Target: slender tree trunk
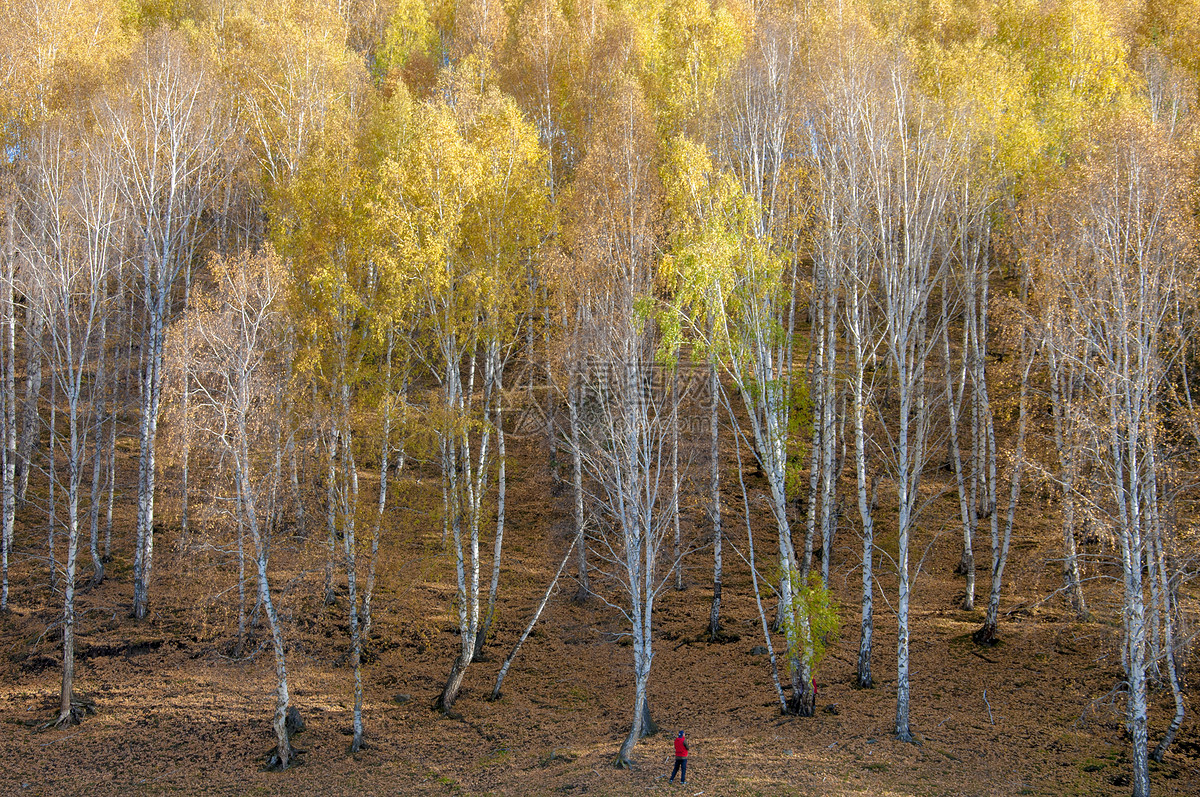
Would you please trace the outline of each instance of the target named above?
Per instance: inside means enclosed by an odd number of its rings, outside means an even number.
[[[114,371],[112,376],[109,394],[110,405],[109,414],[109,430],[106,448],[106,465],[107,485],[105,491],[105,527],[104,544],[102,560],[106,562],[111,560],[111,542],[113,523],[113,512],[115,500],[116,474],[116,456],[115,456],[119,394],[115,357],[114,352]]]
[[[66,506],[67,554],[65,572],[63,615],[63,658],[59,716],[55,724],[60,727],[76,724],[81,718],[73,707],[73,692],[75,669],[74,659],[76,624],[75,597],[75,581],[79,534],[79,499],[84,446],[79,433],[79,388],[78,379],[70,378],[77,375],[68,371],[70,384],[67,397],[68,409],[68,470]],[[50,449],[52,453],[56,445],[52,427]],[[50,474],[51,485],[57,480],[57,473],[52,470]],[[68,368],[73,371],[80,364],[72,362]],[[52,386],[59,380],[54,378]]]
[[[276,673],[276,705],[272,724],[276,737],[276,765],[278,769],[285,769],[289,766],[292,753],[286,722],[289,700],[285,652],[281,625],[271,597],[268,576],[268,547],[260,531],[248,476],[245,465],[238,465],[239,484],[243,499],[243,507],[254,544],[258,582],[258,599],[263,607],[271,633]],[[249,461],[249,452],[243,436],[240,451],[243,464]]]
[[[135,619],[144,619],[148,608],[154,546],[154,509],[156,470],[155,457],[163,362],[163,347],[165,334],[166,304],[169,300],[164,288],[160,288],[157,301],[152,302],[150,289],[146,291],[150,316],[145,342],[149,350],[146,354],[145,370],[142,375],[142,415],[140,424],[137,547],[134,566],[134,601],[133,612]]]
[[[75,608],[75,576],[78,542],[77,506],[73,502],[69,502],[68,532],[63,611],[62,654],[62,674],[59,715],[55,724],[60,727],[76,724],[80,718],[73,710],[73,691],[75,668],[74,656],[76,615]]]
[[[239,483],[236,487],[235,506],[237,537],[238,571],[238,640],[235,654],[240,657],[244,654],[246,638],[247,621],[246,600],[245,557],[245,532],[243,499]]]
[[[327,453],[326,496],[327,554],[323,594],[323,602],[325,606],[333,605],[336,599],[334,589],[334,571],[336,556],[337,522],[337,474],[338,430],[335,425],[330,431],[326,445]]]
[[[1064,363],[1057,344],[1051,344],[1047,352],[1050,373],[1051,405],[1053,414],[1055,442],[1058,453],[1060,477],[1062,488],[1063,578],[1069,601],[1078,619],[1087,619],[1087,610],[1082,588],[1082,582],[1075,534],[1076,514],[1077,446],[1073,434],[1068,432],[1076,422],[1071,418],[1073,399],[1077,391],[1074,361]]]
[[[497,444],[497,507],[496,532],[493,551],[491,580],[489,588],[487,606],[484,613],[480,632],[476,635],[475,658],[481,657],[494,618],[499,581],[505,523],[506,465],[505,437],[503,427],[502,400],[502,366],[498,361],[494,366],[497,373],[495,416],[495,425]]]
[[[852,274],[847,297],[847,330],[849,334],[854,367],[850,389],[853,420],[855,469],[858,507],[862,531],[862,574],[860,642],[856,671],[856,685],[861,688],[872,688],[871,656],[873,640],[873,562],[874,534],[873,517],[876,481],[870,487],[870,497],[868,497],[868,471],[865,420],[867,390],[865,376],[870,343],[867,339],[867,308],[858,274]]]
[[[799,572],[802,582],[807,583],[811,565],[818,524],[818,515],[820,507],[820,484],[823,447],[822,434],[824,430],[823,417],[826,409],[823,405],[824,393],[821,382],[824,375],[823,363],[825,354],[822,329],[825,322],[824,312],[819,312],[814,323],[813,336],[816,361],[812,372],[811,383],[815,389],[810,394],[812,401],[812,420],[808,499],[806,510],[804,548],[803,558],[800,564]]]
[[[821,404],[823,408],[821,419],[821,491],[820,522],[822,546],[821,578],[823,587],[828,588],[836,520],[837,485],[835,455],[838,439],[837,431],[836,369],[836,324],[838,305],[835,281],[831,272],[825,276],[828,282],[826,299],[823,303],[825,318],[821,345],[824,351],[822,362],[823,369],[820,388],[822,393]]]
[[[189,433],[190,425],[191,383],[185,374],[182,387],[182,404],[180,416],[183,427],[180,473],[180,531],[179,550],[186,550],[190,543],[189,538],[189,475],[191,434]],[[183,303],[184,312],[189,307],[192,278],[192,266],[190,258],[185,267]],[[188,326],[184,325],[183,332],[185,338],[183,345],[187,347]]]
[[[684,589],[682,563],[683,555],[681,534],[679,490],[680,486],[679,469],[679,386],[678,371],[679,363],[678,356],[672,374],[671,397],[671,455],[671,513],[674,535],[674,564],[673,569],[674,589],[680,591]]]
[[[41,419],[39,414],[42,385],[42,363],[41,342],[44,332],[44,320],[32,308],[28,311],[27,326],[27,347],[25,396],[22,411],[22,425],[18,444],[16,498],[17,506],[23,506],[26,498],[33,453],[39,445],[38,440],[40,432]]]
[[[722,551],[723,533],[721,511],[718,408],[719,385],[716,364],[711,362],[709,366],[710,490],[710,505],[709,512],[713,527],[713,594],[710,612],[708,634],[710,640],[717,640],[720,636],[720,618],[723,580]]]
[[[363,735],[362,704],[363,693],[361,667],[361,642],[358,609],[357,584],[356,514],[358,487],[357,470],[353,455],[350,433],[346,431],[343,444],[343,466],[347,472],[351,495],[343,523],[343,538],[346,563],[349,613],[349,625],[351,640],[350,661],[354,676],[355,695],[353,711],[353,736],[349,752],[356,753],[361,748]],[[348,422],[349,403],[348,387],[343,386],[343,413]]]
[[[1146,644],[1145,609],[1143,594],[1144,545],[1135,529],[1133,535],[1122,535],[1122,554],[1125,567],[1125,609],[1127,677],[1128,685],[1127,710],[1127,726],[1132,742],[1133,774],[1133,797],[1150,797],[1150,787],[1148,761],[1149,754],[1148,733],[1148,706],[1145,652]]]
[[[578,589],[574,599],[580,603],[589,596],[590,592],[587,555],[583,484],[583,470],[580,435],[579,402],[580,404],[579,385],[580,376],[576,371],[577,364],[572,364],[568,380],[568,404],[572,457],[573,514],[577,560],[577,573]]]
[[[391,446],[391,433],[392,405],[389,398],[385,398],[381,448],[380,449],[380,483],[375,522],[373,530],[366,588],[364,596],[362,615],[363,636],[369,636],[373,622],[372,603],[375,589],[379,547],[386,505],[388,484],[389,458]],[[390,393],[393,384],[392,377],[392,360],[395,338],[394,329],[388,329],[386,346],[384,388]]]
[[[0,549],[3,557],[0,590],[0,613],[9,610],[9,560],[13,547],[16,503],[17,425],[15,372],[16,368],[16,318],[14,302],[15,256],[14,214],[9,210],[7,217],[3,282],[0,287],[0,356],[3,366],[3,476],[0,539]]]
[[[963,551],[958,570],[967,577],[967,585],[962,604],[964,610],[972,610],[974,603],[974,575],[970,510],[959,437],[960,410],[966,384],[968,349],[967,341],[971,310],[967,310],[968,318],[964,318],[964,350],[960,353],[959,367],[954,369],[949,342],[949,319],[948,298],[943,290],[942,301],[942,329],[944,372],[948,417],[949,447],[954,474],[963,534]],[[957,370],[957,385],[953,374]],[[970,289],[969,281],[964,293]],[[970,297],[965,301],[973,301]]]
[[[445,484],[448,496],[443,500],[449,506],[450,526],[455,555],[459,622],[460,650],[453,663],[445,685],[435,704],[436,709],[445,712],[450,711],[460,692],[465,674],[474,654],[477,613],[477,604],[471,601],[472,592],[468,590],[468,567],[466,546],[470,546],[470,540],[464,540],[462,524],[462,501],[460,480],[469,483],[469,473],[459,474],[459,447],[461,443],[466,450],[465,440],[460,442],[460,435],[465,434],[455,428],[443,431],[443,445],[448,454]],[[444,343],[447,354],[443,357],[447,370],[444,387],[447,413],[459,415],[463,413],[461,369],[457,357],[450,353],[457,352],[456,342],[451,339]],[[462,456],[464,471],[470,471],[469,448]],[[477,579],[477,548],[475,557],[470,564]],[[469,510],[470,499],[468,495],[467,500]]]
[[[734,437],[740,487],[743,500],[744,517],[747,534],[747,542],[749,557],[748,563],[751,573],[754,592],[763,635],[768,654],[772,678],[780,708],[781,714],[789,714],[789,706],[780,679],[778,666],[770,629],[764,609],[759,585],[749,503],[741,461],[740,434],[730,406],[729,412],[734,428]]]
[[[1033,362],[1033,354],[1027,350],[1027,343],[1022,341],[1024,367],[1019,392],[1019,410],[1017,438],[1003,538],[999,540],[993,535],[993,556],[991,586],[987,611],[983,626],[975,632],[974,639],[979,644],[994,644],[998,638],[997,633],[998,615],[1003,573],[1007,561],[1020,491],[1020,483],[1024,467],[1024,455],[1028,410],[1029,375]],[[989,436],[994,434],[989,427]]]
[[[96,399],[95,415],[97,419],[93,449],[92,476],[89,509],[89,548],[92,561],[93,571],[90,586],[94,587],[100,584],[106,575],[99,549],[99,513],[101,478],[103,458],[103,424],[105,419],[104,408],[107,389],[105,381],[107,375],[105,369],[107,358],[107,313],[100,321],[95,384],[98,386],[92,391]]]
[[[1151,562],[1150,577],[1156,579],[1164,596],[1164,604],[1162,614],[1164,654],[1168,677],[1175,705],[1175,712],[1167,730],[1150,756],[1153,760],[1161,764],[1166,753],[1174,739],[1185,718],[1185,707],[1182,684],[1176,661],[1176,645],[1174,628],[1175,606],[1175,593],[1167,569],[1162,526],[1154,528],[1150,543]]]
[[[500,698],[502,684],[510,667],[518,652],[536,624],[568,562],[577,540],[573,539],[565,554],[555,575],[535,610],[529,622],[511,651],[505,659],[499,671],[495,685],[490,697],[492,701]]]
[[[56,553],[56,543],[58,519],[56,509],[56,489],[58,481],[56,456],[57,414],[57,380],[52,375],[50,389],[49,444],[47,448],[48,488],[47,509],[49,577],[49,589],[53,592],[57,584],[58,568]]]

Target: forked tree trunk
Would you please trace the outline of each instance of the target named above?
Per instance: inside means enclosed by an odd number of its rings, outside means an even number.
[[[632,768],[632,754],[634,747],[639,740],[657,732],[657,727],[651,718],[647,690],[652,655],[649,628],[641,628],[643,620],[637,616],[641,613],[635,611],[633,639],[633,647],[635,687],[634,712],[630,730],[619,750],[615,764],[620,768]],[[649,626],[649,618],[643,621]]]

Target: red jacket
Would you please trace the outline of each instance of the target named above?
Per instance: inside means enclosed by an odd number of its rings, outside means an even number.
[[[676,758],[686,758],[688,755],[688,747],[684,737],[676,737],[674,741],[675,751]]]

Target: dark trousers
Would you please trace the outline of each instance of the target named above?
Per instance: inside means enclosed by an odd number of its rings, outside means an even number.
[[[686,783],[686,775],[687,757],[676,757],[674,766],[669,781],[673,781],[677,772],[680,775],[681,783]]]

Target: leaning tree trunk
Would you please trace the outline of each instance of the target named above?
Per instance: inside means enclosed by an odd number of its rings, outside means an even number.
[[[276,751],[274,765],[279,769],[286,769],[290,764],[292,753],[286,722],[289,699],[285,653],[281,625],[270,592],[268,577],[268,547],[259,526],[256,508],[248,473],[249,451],[246,438],[243,417],[239,445],[238,458],[240,462],[235,463],[239,491],[242,497],[242,509],[254,544],[258,586],[258,599],[264,610],[271,631],[277,683],[275,708],[272,725],[276,736]]]
[[[781,713],[786,715],[789,710],[787,700],[780,680],[777,660],[771,636],[770,628],[763,605],[756,566],[755,550],[749,504],[743,469],[741,463],[740,434],[731,407],[729,409],[734,428],[734,438],[738,468],[739,483],[741,490],[745,524],[747,533],[748,563],[752,578],[752,584],[764,639],[768,654],[772,679]]]
[[[529,622],[511,651],[505,659],[499,672],[490,699],[497,700],[501,695],[501,687],[512,662],[539,619],[550,597],[570,558],[573,548],[577,541],[573,539],[565,554],[555,575],[534,612]]]

